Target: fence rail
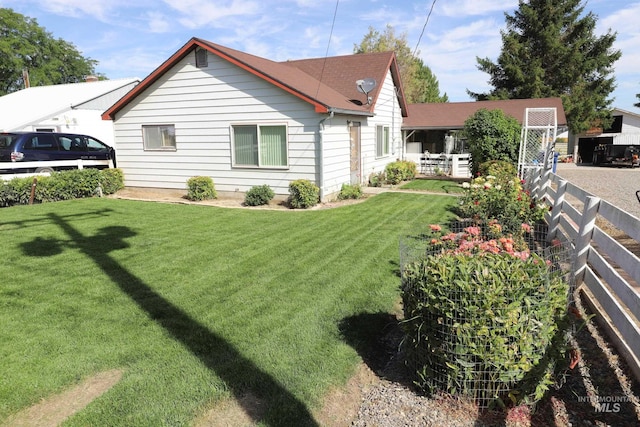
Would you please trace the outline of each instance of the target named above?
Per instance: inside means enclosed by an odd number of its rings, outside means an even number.
[[[46,172],[34,173],[9,173],[6,171],[18,169],[59,168],[61,167],[82,169],[89,166],[106,166],[110,168],[114,167],[112,160],[87,160],[79,159],[77,160],[49,161],[13,162],[4,162],[0,163],[0,171],[4,172],[0,174],[0,179],[9,180],[15,177],[25,177],[43,175],[47,175],[50,174]]]
[[[612,343],[624,358],[635,376],[640,382],[640,319],[635,316],[640,316],[640,264],[639,251],[633,252],[613,237],[607,230],[613,227],[632,239],[637,247],[640,242],[640,219],[593,195],[553,173],[547,168],[539,167],[530,171],[525,178],[527,187],[538,200],[544,200],[551,207],[546,218],[549,227],[548,240],[556,238],[570,242],[574,252],[573,256],[575,283],[590,308],[596,315],[596,320],[606,332]]]

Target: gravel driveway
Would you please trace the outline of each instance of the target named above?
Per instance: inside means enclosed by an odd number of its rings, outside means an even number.
[[[557,175],[567,180],[573,184],[598,197],[639,218],[640,218],[640,203],[636,195],[636,191],[640,190],[640,168],[597,167],[595,166],[580,166],[573,164],[559,163],[557,169]]]

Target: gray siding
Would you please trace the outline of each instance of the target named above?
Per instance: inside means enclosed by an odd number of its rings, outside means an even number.
[[[316,183],[316,140],[321,116],[314,112],[313,106],[218,57],[209,54],[209,67],[201,70],[195,67],[194,55],[190,54],[135,99],[118,114],[114,123],[118,152],[118,165],[124,170],[126,186],[185,189],[188,178],[200,175],[212,177],[217,190],[228,192],[243,192],[255,185],[269,184],[279,194],[288,194],[288,183],[295,179],[308,179]],[[286,124],[288,129],[289,169],[232,168],[230,131],[233,124]],[[147,151],[143,150],[142,125],[165,124],[176,126],[176,151]]]

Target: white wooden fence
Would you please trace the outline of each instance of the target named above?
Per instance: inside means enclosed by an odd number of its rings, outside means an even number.
[[[51,161],[12,162],[4,162],[0,163],[0,169],[3,173],[0,174],[0,179],[9,180],[15,177],[25,177],[41,175],[47,175],[50,174],[46,172],[40,173],[5,173],[9,170],[22,169],[53,168],[61,167],[82,169],[88,166],[106,166],[110,168],[114,167],[112,160],[85,160],[79,159],[77,160]]]
[[[538,200],[544,200],[551,207],[546,219],[549,226],[548,240],[556,238],[570,242],[574,250],[574,272],[577,286],[590,308],[596,315],[595,319],[606,332],[611,342],[624,358],[637,379],[640,380],[640,258],[605,231],[610,225],[625,233],[636,243],[640,243],[640,219],[587,192],[546,169],[541,167],[530,171],[526,178],[526,186]]]

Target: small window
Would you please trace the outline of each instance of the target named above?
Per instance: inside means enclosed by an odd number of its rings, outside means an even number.
[[[389,155],[390,149],[390,135],[388,126],[376,126],[376,157],[384,157]]]
[[[197,48],[195,53],[196,59],[196,67],[199,68],[204,68],[208,66],[208,57],[207,52],[205,49]]]
[[[176,150],[175,125],[146,125],[142,127],[143,129],[143,141],[145,150]]]
[[[233,166],[243,166],[273,168],[277,168],[288,167],[287,129],[285,125],[236,125],[232,127],[233,161]]]

